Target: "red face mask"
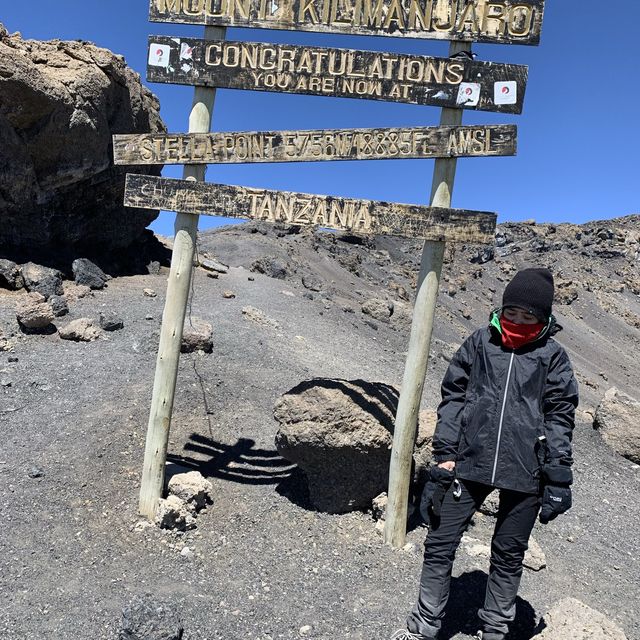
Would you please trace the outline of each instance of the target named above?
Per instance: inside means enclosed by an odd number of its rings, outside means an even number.
[[[546,323],[526,324],[518,324],[511,322],[501,315],[500,322],[502,330],[502,343],[506,348],[513,349],[517,349],[526,344],[536,339],[544,328]]]

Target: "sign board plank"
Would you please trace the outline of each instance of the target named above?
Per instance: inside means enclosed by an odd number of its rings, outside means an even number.
[[[496,214],[490,213],[351,199],[328,196],[179,180],[134,174],[127,174],[124,206],[137,208],[160,209],[194,214],[245,218],[298,225],[313,225],[360,234],[392,235],[440,241],[490,243],[494,241]]]
[[[150,21],[158,22],[245,27],[366,35],[530,45],[539,45],[545,0],[222,0],[150,0]]]
[[[117,135],[113,136],[115,164],[122,165],[200,164],[235,163],[296,162],[345,160],[398,159],[452,157],[507,156],[516,154],[517,127],[513,125],[495,125],[491,126],[449,126],[433,127],[290,131],[234,132],[203,134],[151,134]]]
[[[443,58],[342,49],[308,47],[263,43],[224,41],[213,42],[199,39],[150,36],[147,75],[148,81],[224,88],[279,92],[337,97],[345,97],[521,114],[529,67],[519,65],[482,62],[457,58]]]

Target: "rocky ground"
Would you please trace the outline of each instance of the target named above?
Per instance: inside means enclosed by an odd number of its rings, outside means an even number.
[[[144,525],[137,516],[137,496],[167,269],[157,274],[113,278],[105,288],[75,300],[68,285],[69,316],[53,320],[59,328],[78,318],[116,313],[125,325],[89,343],[61,340],[57,332],[26,334],[17,326],[15,307],[27,294],[0,288],[0,346],[0,405],[3,445],[0,455],[0,510],[4,524],[0,544],[0,635],[10,640],[92,640],[117,638],[122,608],[144,592],[173,604],[182,618],[187,640],[308,638],[386,639],[403,621],[416,596],[424,529],[411,530],[404,551],[385,547],[369,512],[329,515],[311,510],[301,476],[275,451],[273,407],[278,398],[301,381],[318,375],[401,384],[420,244],[387,238],[364,242],[325,233],[295,233],[249,224],[202,235],[199,248],[231,267],[216,278],[197,268],[189,317],[205,318],[214,328],[214,353],[182,355],[170,445],[171,463],[201,470],[214,484],[215,503],[199,516],[197,529],[180,535]],[[574,362],[583,397],[575,437],[576,476],[574,509],[546,527],[537,525],[533,535],[545,555],[547,568],[525,571],[512,640],[530,639],[545,612],[568,594],[603,613],[623,628],[628,639],[640,640],[640,615],[637,609],[638,548],[636,531],[640,518],[638,467],[611,450],[591,426],[595,408],[609,386],[636,395],[640,332],[639,217],[579,225],[501,224],[494,251],[468,246],[447,252],[424,406],[434,408],[447,360],[465,335],[485,321],[511,274],[522,265],[549,265],[556,275],[559,293],[556,312],[565,330],[559,337]],[[458,555],[444,639],[462,638],[475,630],[474,612],[482,598],[492,517],[479,515]]]

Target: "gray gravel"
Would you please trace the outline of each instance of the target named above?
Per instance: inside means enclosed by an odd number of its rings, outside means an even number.
[[[180,535],[141,525],[136,508],[157,341],[164,300],[166,273],[113,279],[105,290],[71,304],[68,320],[116,313],[126,327],[92,343],[68,343],[53,335],[21,335],[12,309],[21,294],[0,290],[0,327],[14,344],[13,353],[0,353],[0,370],[8,373],[13,384],[0,388],[0,418],[4,440],[0,458],[0,507],[3,529],[0,539],[0,637],[12,640],[115,640],[124,606],[147,592],[174,604],[185,625],[185,640],[307,638],[386,639],[403,621],[416,596],[424,529],[411,530],[404,551],[385,547],[370,514],[327,515],[309,510],[301,477],[275,452],[272,407],[280,395],[307,377],[322,376],[401,382],[408,337],[407,324],[367,323],[359,308],[364,299],[388,290],[380,270],[401,281],[398,259],[363,261],[357,275],[323,247],[309,249],[309,239],[279,238],[230,229],[201,241],[232,268],[216,280],[197,269],[191,313],[213,323],[214,353],[182,355],[170,445],[171,461],[199,469],[214,483],[215,504],[198,517],[198,530]],[[637,605],[639,493],[639,469],[610,451],[584,420],[576,429],[575,508],[548,527],[536,526],[534,536],[546,553],[548,569],[524,574],[513,640],[529,639],[543,612],[568,594],[612,617],[632,640],[640,640],[640,615]],[[483,280],[455,298],[443,293],[424,405],[433,407],[452,344],[484,319],[490,302],[481,289],[500,286],[495,263],[488,263]],[[475,629],[474,613],[481,601],[487,563],[459,554],[443,639],[464,638]],[[639,374],[623,358],[616,362],[577,363],[590,399],[607,386],[593,370],[603,370],[625,390]],[[291,276],[283,281],[248,271],[253,260],[277,250],[295,264]],[[328,294],[308,299],[299,273],[312,269],[323,278]],[[584,320],[567,342],[587,358],[591,339]],[[255,307],[277,322],[277,327],[260,324],[243,315],[246,306]],[[490,519],[478,517],[472,535],[485,540],[490,536]],[[468,297],[472,318],[457,315],[460,295]],[[348,255],[365,254],[371,249],[350,246]],[[598,324],[599,340],[614,338]],[[158,298],[145,297],[144,289],[155,289]],[[577,310],[568,324],[578,324]],[[222,297],[230,289],[236,298]]]

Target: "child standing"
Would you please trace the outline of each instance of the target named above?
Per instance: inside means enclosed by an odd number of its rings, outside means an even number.
[[[407,629],[396,633],[393,640],[436,640],[449,593],[452,566],[457,546],[474,513],[493,489],[500,489],[500,504],[491,546],[491,560],[484,605],[478,613],[481,628],[476,637],[483,640],[503,640],[515,615],[515,602],[523,569],[522,562],[536,518],[546,523],[571,507],[572,459],[571,442],[578,397],[577,386],[567,354],[552,336],[560,330],[551,312],[554,292],[553,276],[549,270],[536,268],[519,271],[505,289],[502,308],[493,312],[489,327],[475,331],[454,355],[442,384],[442,396],[433,443],[435,465],[423,493],[421,510],[430,523],[425,549],[418,601],[407,620]]]

